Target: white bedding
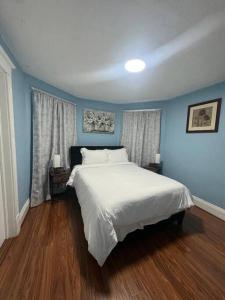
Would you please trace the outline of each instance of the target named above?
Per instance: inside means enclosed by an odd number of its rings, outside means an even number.
[[[88,242],[88,250],[95,258],[101,267],[111,251],[119,241],[123,240],[128,233],[149,224],[153,224],[189,207],[193,206],[192,197],[189,191],[183,184],[139,167],[133,163],[122,163],[91,165],[79,165],[75,166],[71,174],[68,184],[75,187],[78,198],[80,204],[84,227],[85,236]]]

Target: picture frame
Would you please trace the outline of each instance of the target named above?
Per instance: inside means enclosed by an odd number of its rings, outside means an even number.
[[[85,109],[83,113],[83,132],[88,133],[109,134],[114,134],[115,126],[115,113],[113,112],[106,111],[102,111],[90,109]]]
[[[217,98],[219,99],[216,99],[191,105],[188,106],[187,120],[186,129],[186,133],[209,133],[218,132],[219,123],[221,106],[222,98]]]

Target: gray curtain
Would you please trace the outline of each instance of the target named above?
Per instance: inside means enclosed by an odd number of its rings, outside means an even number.
[[[33,164],[32,177],[31,200],[31,206],[36,206],[40,204],[45,200],[50,199],[49,180],[49,169],[51,166],[53,158],[55,154],[60,154],[61,158],[61,166],[69,169],[69,150],[70,146],[74,145],[76,141],[76,107],[71,103],[66,102],[49,94],[35,90],[33,93]]]
[[[155,157],[156,153],[159,153],[160,139],[160,109],[155,111],[148,111],[126,112],[123,113],[123,127],[121,140],[121,144],[127,148],[130,161],[137,163],[140,166],[146,166],[151,162],[155,162]]]

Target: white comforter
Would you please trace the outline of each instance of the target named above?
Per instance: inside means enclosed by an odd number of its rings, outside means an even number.
[[[85,236],[88,242],[88,250],[95,258],[101,267],[111,251],[119,241],[123,240],[128,233],[145,225],[154,223],[167,218],[173,214],[192,206],[192,197],[189,191],[183,184],[139,167],[133,163],[116,163],[118,164],[84,165],[79,165],[75,166],[71,174],[68,184],[75,187],[81,209],[84,225]]]

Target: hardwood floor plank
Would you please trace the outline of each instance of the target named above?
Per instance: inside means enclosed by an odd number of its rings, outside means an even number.
[[[83,230],[83,224],[79,206],[74,195],[69,194],[60,197],[56,200],[45,203],[38,207],[30,209],[18,237],[6,241],[0,250],[0,299],[39,299],[43,300],[54,299],[82,299],[86,300],[91,299],[139,299],[143,300],[180,299],[225,299],[225,222],[220,220],[196,207],[188,211],[184,220],[183,229],[170,223],[166,223],[148,227],[144,230],[129,234],[126,239],[113,250],[103,267],[99,267],[94,259],[89,253]]]

